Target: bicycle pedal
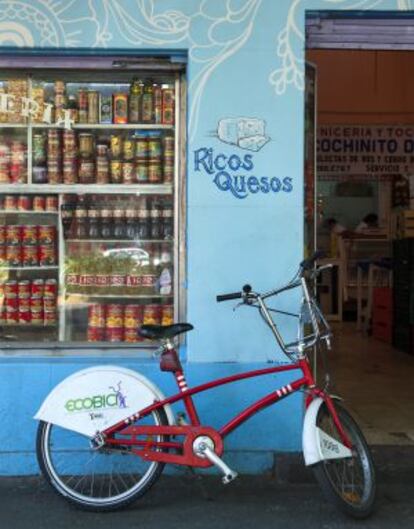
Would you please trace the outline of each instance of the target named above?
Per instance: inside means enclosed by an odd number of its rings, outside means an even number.
[[[222,481],[224,485],[231,483],[238,475],[238,473],[234,471],[230,471],[232,472],[226,474],[222,477]]]

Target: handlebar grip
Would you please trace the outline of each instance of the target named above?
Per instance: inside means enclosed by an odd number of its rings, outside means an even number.
[[[238,293],[234,293],[219,295],[218,294],[216,298],[217,302],[219,302],[231,300],[238,299],[242,298],[242,293],[240,292],[236,292]]]

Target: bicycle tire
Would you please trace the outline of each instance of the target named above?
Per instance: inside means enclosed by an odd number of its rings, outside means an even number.
[[[90,448],[88,437],[52,424],[41,421],[38,427],[36,446],[37,458],[42,473],[48,483],[57,494],[83,510],[99,512],[114,511],[126,507],[148,492],[159,478],[165,465],[164,463],[143,461],[139,456],[131,453],[126,447],[122,450],[107,449],[95,450]],[[53,434],[66,440],[67,446],[58,447],[57,453],[64,461],[68,459],[69,467],[65,472],[57,468],[57,459],[52,452]],[[169,425],[164,409],[152,412],[152,424]],[[114,474],[112,469],[109,475],[104,467],[105,459],[98,459],[102,455],[106,458],[106,463],[115,465],[126,456],[129,461],[122,461],[118,474]],[[94,460],[96,460],[98,471],[90,476],[88,481],[85,471]],[[132,477],[131,484],[123,492],[119,490],[120,484],[128,482],[127,476]],[[134,468],[143,467],[149,465],[145,473],[138,472],[135,479]],[[107,496],[103,498],[104,482],[109,480]],[[79,461],[73,461],[76,453],[79,457]],[[160,440],[166,440],[168,436],[160,436]],[[113,480],[118,475],[118,485]],[[76,480],[74,485],[69,485],[72,480]],[[86,479],[80,490],[80,484]],[[107,458],[112,455],[112,462]],[[82,469],[80,475],[78,469]],[[90,490],[88,494],[88,482]]]
[[[376,495],[376,485],[375,468],[369,448],[363,434],[354,419],[344,407],[335,402],[335,408],[342,425],[348,435],[353,446],[352,450],[353,454],[352,458],[332,459],[324,460],[313,465],[313,472],[326,498],[334,503],[336,507],[346,514],[354,518],[362,519],[370,516],[375,509]],[[323,403],[318,412],[316,425],[329,435],[336,439],[341,440],[325,403]],[[360,482],[358,485],[358,477]]]

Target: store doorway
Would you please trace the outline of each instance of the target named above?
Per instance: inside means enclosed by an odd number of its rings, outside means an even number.
[[[306,183],[305,190],[307,220],[314,220],[315,229],[307,227],[307,233],[315,233],[315,246],[326,251],[327,259],[333,265],[331,271],[325,274],[318,288],[320,303],[331,319],[336,337],[330,363],[335,388],[345,399],[372,444],[387,444],[414,445],[414,405],[411,398],[411,382],[414,377],[414,222],[414,72],[414,12],[306,12],[306,62],[312,66],[315,118],[315,179],[312,198],[309,192],[309,166],[305,164]],[[309,122],[307,118],[305,142],[309,151]],[[309,118],[311,111],[307,94],[305,115]],[[314,209],[309,217],[309,206]]]

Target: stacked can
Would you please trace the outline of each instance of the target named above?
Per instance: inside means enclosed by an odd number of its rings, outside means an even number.
[[[110,179],[111,183],[116,184],[122,183],[122,176],[123,172],[122,165],[123,143],[123,138],[119,135],[112,135],[110,139],[110,159],[111,157],[110,166]]]
[[[45,133],[41,132],[33,134],[33,155],[33,162],[32,177],[33,183],[46,183],[48,180],[47,175],[47,171],[45,166],[47,158],[47,137]],[[52,142],[53,145],[53,139]]]
[[[2,319],[9,324],[30,324],[47,325],[56,324],[57,281],[54,279],[35,279],[31,281],[27,280],[11,280],[6,282],[4,286],[4,292],[5,304]]]
[[[1,142],[0,145],[0,184],[9,183],[10,181],[10,148],[9,144],[5,142]]]
[[[80,89],[78,92],[78,96],[79,118],[79,123],[87,123],[88,121],[88,93],[85,89]]]
[[[66,88],[65,86],[65,82],[61,80],[56,80],[54,86],[55,98],[55,117],[56,121],[64,118],[64,110],[67,104],[67,98],[65,92]]]
[[[116,342],[123,341],[124,335],[124,310],[123,305],[119,304],[108,304],[106,307],[105,330],[105,337],[106,341],[111,342]]]
[[[155,184],[161,183],[163,179],[162,176],[162,144],[161,139],[159,135],[153,134],[148,139],[148,182]]]
[[[62,144],[61,131],[56,129],[49,129],[47,133],[47,168],[48,182],[51,184],[57,184],[62,182],[62,161],[61,154],[62,150],[61,145]]]
[[[146,136],[141,136],[136,139],[135,148],[135,181],[138,183],[148,183],[148,160],[149,156],[148,145],[148,140]]]
[[[21,141],[11,141],[10,152],[10,183],[26,183],[27,179],[27,152],[26,145]]]
[[[138,333],[138,330],[141,326],[143,322],[143,307],[139,305],[126,305],[124,312],[124,341],[131,343],[137,342],[142,340]]]
[[[63,184],[73,184],[77,183],[78,179],[77,166],[77,144],[76,135],[73,130],[65,130],[63,133]]]
[[[163,88],[162,93],[162,124],[174,125],[174,88]]]
[[[94,150],[94,142],[95,140],[93,134],[89,133],[81,133],[78,138],[79,140],[79,151],[80,157],[78,171],[78,177],[79,183],[84,184],[88,184],[95,183],[95,173]]]
[[[172,183],[174,179],[174,136],[168,135],[163,137],[163,179],[164,183]]]
[[[105,341],[105,336],[106,314],[105,305],[97,304],[93,304],[88,307],[88,317],[87,340],[90,342]]]
[[[105,184],[109,183],[109,170],[108,149],[108,145],[105,143],[101,143],[96,145],[96,183],[101,184]]]

